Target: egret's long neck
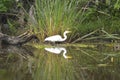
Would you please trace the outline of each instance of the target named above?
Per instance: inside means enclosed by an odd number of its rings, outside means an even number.
[[[65,37],[61,40],[64,41],[67,39],[67,35],[65,34],[68,34],[64,32],[63,36]]]
[[[66,53],[67,53],[66,49],[63,49],[63,57],[66,58],[67,58]]]

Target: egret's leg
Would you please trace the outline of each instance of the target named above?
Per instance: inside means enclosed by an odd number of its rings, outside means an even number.
[[[51,45],[54,46],[55,44],[55,42],[51,42]]]

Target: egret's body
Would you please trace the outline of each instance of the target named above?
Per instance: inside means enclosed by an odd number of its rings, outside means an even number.
[[[45,48],[45,50],[55,54],[60,54],[63,50],[63,57],[66,58],[72,58],[70,56],[66,56],[67,50],[64,48],[54,47],[56,48]]]
[[[66,34],[71,32],[69,31],[65,31],[63,34],[64,38],[63,39],[60,35],[56,35],[45,38],[44,42],[45,41],[52,42],[62,42],[66,40],[67,39],[67,35]]]

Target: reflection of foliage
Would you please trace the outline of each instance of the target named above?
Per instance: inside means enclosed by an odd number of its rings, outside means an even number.
[[[101,47],[103,48],[102,50],[98,48],[89,48],[69,47],[70,50],[66,51],[69,52],[67,53],[73,56],[73,59],[65,59],[59,55],[48,53],[42,48],[38,50],[35,51],[34,57],[32,57],[26,54],[23,55],[18,53],[20,53],[24,51],[16,51],[17,53],[11,52],[7,54],[2,54],[1,52],[0,59],[0,64],[1,62],[2,66],[0,66],[0,79],[5,80],[87,80],[91,79],[98,80],[104,79],[107,80],[111,78],[116,78],[113,80],[116,80],[120,78],[119,73],[120,73],[119,69],[120,65],[119,66],[120,57],[119,59],[120,53],[118,52],[113,51],[111,50],[110,52],[110,48],[105,49],[107,48]],[[107,56],[114,57],[114,62],[110,62],[110,59],[108,58],[105,60],[102,61],[100,60]],[[23,57],[27,56],[26,57],[26,58]],[[2,53],[2,50],[1,51]]]
[[[36,80],[66,80],[64,79],[69,80],[75,80],[74,76],[73,72],[74,74],[73,66],[72,68],[72,63],[70,63],[71,60],[64,59],[64,58],[60,56],[62,55],[59,55],[48,53],[45,51],[41,49],[39,51],[40,54],[35,55],[39,58],[34,62],[36,62],[35,64],[35,68],[33,69],[35,69],[33,73],[33,79]]]
[[[0,79],[5,80],[15,80],[13,79],[18,80],[30,80],[32,79],[27,79],[29,78],[27,77],[31,78],[30,76],[31,76],[30,72],[31,68],[32,61],[30,60],[34,57],[30,56],[31,55],[33,54],[29,51],[28,50],[29,48],[26,49],[25,47],[21,47],[9,46],[11,47],[7,47],[4,49],[0,49],[0,64],[1,62],[0,69]],[[31,47],[30,48],[31,50]]]
[[[2,57],[4,57],[5,58],[1,58],[0,63],[1,63],[0,72],[0,76],[1,74],[0,79],[5,80],[15,80],[13,79],[19,80],[17,79],[22,80],[28,76],[29,75],[25,75],[29,73],[28,66],[28,61],[26,61],[23,57],[22,58],[20,54],[14,53],[8,53]]]

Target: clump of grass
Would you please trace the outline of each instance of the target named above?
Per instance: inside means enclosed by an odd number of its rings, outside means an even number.
[[[114,25],[108,24],[113,21],[108,21],[108,20],[113,17],[109,14],[106,13],[108,12],[101,11],[102,9],[99,11],[97,9],[97,5],[94,9],[94,7],[90,7],[89,6],[88,4],[89,0],[84,1],[82,0],[36,0],[35,3],[34,19],[30,21],[32,22],[32,26],[31,24],[32,29],[34,29],[35,33],[40,34],[38,35],[42,42],[43,41],[45,37],[57,34],[61,34],[66,30],[72,30],[72,34],[68,37],[68,42],[72,42],[73,41],[81,36],[88,34],[93,31],[100,28],[105,28],[108,32],[113,33],[114,31],[117,32],[115,29],[118,28],[117,25],[116,28],[114,27],[114,30],[112,29]],[[83,6],[82,3],[85,3]],[[110,27],[109,29],[107,28]],[[94,4],[92,5],[94,6]],[[116,22],[115,24],[116,26]],[[101,12],[103,13],[100,13]]]
[[[81,19],[82,15],[81,16],[82,12],[82,11],[83,10],[78,7],[81,2],[81,0],[76,0],[78,1],[74,0],[36,0],[35,3],[35,18],[37,22],[35,25],[32,25],[32,28],[34,28],[34,30],[37,34],[39,31],[40,36],[39,34],[39,38],[43,41],[43,39],[47,36],[53,35],[56,34],[61,34],[66,30],[72,30],[73,32],[73,28],[75,30],[77,26],[76,26],[79,22],[80,20],[77,19]]]

